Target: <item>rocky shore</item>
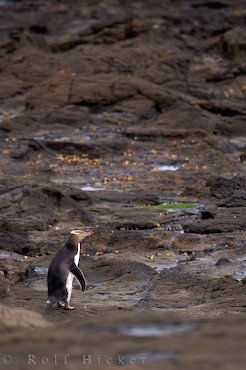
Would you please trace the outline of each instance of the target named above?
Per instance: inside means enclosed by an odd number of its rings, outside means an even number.
[[[144,1],[86,1],[0,0],[0,287],[1,367],[15,365],[19,368],[65,368],[116,369],[120,366],[160,369],[208,369],[239,370],[245,368],[246,209],[246,59],[245,4],[242,0]],[[72,300],[77,310],[67,313],[55,308],[48,316],[43,311],[47,296],[46,275],[52,256],[65,241],[70,231],[82,227],[91,227],[95,234],[83,242],[80,266],[88,280],[88,288],[83,294],[75,283]]]

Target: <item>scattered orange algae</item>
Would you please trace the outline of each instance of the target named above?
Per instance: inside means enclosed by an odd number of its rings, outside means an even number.
[[[154,259],[154,255],[152,253],[151,255],[147,255],[146,258],[150,260],[153,260]]]
[[[96,256],[100,256],[105,254],[104,253],[103,251],[99,251],[95,253]]]
[[[100,165],[102,162],[103,161],[99,158],[89,159],[87,154],[83,154],[82,156],[76,155],[58,155],[56,158],[62,162],[65,163],[83,163],[87,165]]]

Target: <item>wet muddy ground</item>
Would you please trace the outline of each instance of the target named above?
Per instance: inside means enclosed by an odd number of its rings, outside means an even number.
[[[0,1],[0,261],[1,331],[1,366],[17,365],[21,369],[32,365],[38,368],[98,367],[115,369],[121,366],[161,369],[245,369],[246,208],[246,120],[246,71],[245,1],[157,1],[49,1]],[[49,263],[56,250],[64,243],[70,231],[82,227],[92,228],[95,234],[83,242],[80,265],[88,280],[88,289],[82,294],[75,282],[72,300],[77,310],[68,313],[56,308],[48,314],[42,313],[47,297],[46,276]]]

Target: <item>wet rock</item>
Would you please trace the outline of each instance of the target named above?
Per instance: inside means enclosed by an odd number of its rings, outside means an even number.
[[[213,234],[227,232],[232,232],[236,230],[245,230],[245,219],[243,215],[242,219],[240,216],[227,215],[223,220],[222,215],[213,221],[207,220],[191,224],[184,224],[183,227],[185,233],[204,234]]]
[[[47,52],[50,50],[45,38],[43,34],[42,33],[46,30],[40,26],[38,32],[38,27],[32,26],[31,25],[30,30],[26,30],[20,35],[20,39],[19,42],[21,47],[26,48],[35,48],[40,49]]]
[[[216,300],[221,306],[225,312],[229,312],[231,311],[235,313],[241,313],[245,312],[245,307],[246,303],[245,296],[245,285],[237,282],[233,283],[228,277],[228,279],[220,284],[215,286],[216,290],[211,293],[211,298]]]
[[[241,154],[240,157],[240,162],[244,163],[245,161],[246,163],[246,155],[245,154]]]
[[[246,39],[245,34],[242,28],[241,27],[237,27],[232,29],[227,32],[222,36],[221,45],[224,56],[230,59],[239,58],[239,59],[244,57],[245,55]]]
[[[201,220],[191,224],[184,223],[183,225],[185,233],[191,232],[192,233],[208,234],[213,233],[230,232],[234,230],[244,230],[245,217],[245,213],[244,209],[246,196],[245,191],[245,179],[240,177],[235,177],[231,179],[220,177],[207,181],[206,185],[210,191],[210,195],[218,207],[217,210],[213,211],[209,217],[201,217]]]
[[[27,280],[31,276],[34,269],[35,263],[32,258],[25,256],[12,252],[7,252],[0,249],[0,270],[2,273],[6,284],[6,286],[10,287],[10,284],[13,285],[19,282],[23,282]]]
[[[239,206],[241,207],[246,205],[245,201],[246,197],[245,186],[246,182],[245,178],[237,177],[230,179],[219,177],[212,180],[208,181],[206,185],[210,188],[210,193],[212,197],[218,199],[218,205],[226,207],[234,207]]]
[[[114,258],[106,257],[102,257],[98,259],[94,259],[92,264],[86,268],[87,274],[89,278],[95,281],[110,281],[116,280],[120,285],[120,282],[126,283],[126,284],[131,282],[135,284],[141,281],[145,284],[147,284],[149,279],[155,274],[152,268],[142,263],[124,260],[125,259],[115,260]]]
[[[51,328],[53,325],[42,317],[40,314],[29,310],[11,308],[4,305],[0,305],[0,312],[1,316],[0,325],[2,331],[24,328],[28,329],[39,328]]]
[[[245,303],[245,291],[243,284],[239,283],[231,276],[225,276],[224,278],[214,279],[208,279],[205,275],[198,272],[195,274],[185,272],[181,268],[165,271],[164,269],[158,276],[150,295],[150,300],[151,306],[161,309],[169,309],[171,308],[186,309],[192,305],[197,306],[207,303],[211,303],[220,305],[220,308],[228,312],[230,311],[230,306],[234,307],[235,312],[240,312],[244,311]],[[167,293],[172,291],[172,296]],[[236,301],[236,304],[232,303]]]
[[[16,220],[17,221],[13,220],[2,219],[1,221],[0,242],[0,246],[2,249],[11,251],[15,252],[19,252],[23,251],[23,252],[28,248],[30,248],[30,244],[28,241],[28,226],[20,220],[16,219]]]
[[[152,126],[148,127],[136,126],[136,127],[123,130],[122,129],[122,134],[132,139],[134,139],[138,138],[139,140],[146,141],[150,140],[150,139],[163,137],[164,138],[184,138],[186,134],[186,130],[184,129],[180,129],[164,128]]]
[[[71,72],[65,74],[61,72],[56,76],[52,79],[47,80],[33,87],[29,93],[26,98],[26,107],[32,110],[36,107],[45,107],[49,109],[52,107],[55,108],[60,108],[60,107],[70,103],[69,100],[69,94],[70,90],[74,77]]]
[[[122,223],[116,226],[116,230],[125,230],[123,231],[130,230],[144,230],[156,228],[156,224],[149,222],[139,222],[137,223]]]
[[[21,145],[17,146],[19,147],[12,150],[11,151],[11,158],[13,158],[19,160],[27,159],[30,152],[29,146],[20,144]]]
[[[160,243],[160,238],[156,238],[154,235],[150,236],[146,235],[143,230],[136,231],[136,230],[129,231],[125,230],[119,230],[110,235],[108,242],[109,245],[115,248],[117,248],[122,245],[124,245],[128,247],[126,248],[130,250],[132,249],[136,249],[136,245],[141,245],[142,250],[147,250],[156,248],[158,244],[159,241]]]
[[[199,235],[189,234],[182,234],[174,237],[171,245],[171,248],[178,251],[191,251],[198,250],[201,248],[202,248],[201,242],[202,242],[201,238]]]
[[[152,307],[156,307],[161,309],[170,308],[184,308],[194,304],[198,305],[204,302],[204,298],[207,290],[210,284],[208,280],[202,276],[199,276],[199,274],[193,274],[185,273],[181,267],[178,268],[167,270],[164,269],[158,276],[155,282],[153,291],[152,291],[150,296],[151,302]],[[182,298],[180,295],[182,291]],[[168,294],[172,291],[171,295]]]
[[[203,220],[210,219],[215,217],[214,212],[213,212],[210,210],[204,210],[202,211],[201,212],[201,217]]]
[[[46,140],[42,141],[45,145],[47,147],[52,149],[53,153],[62,154],[75,155],[88,154],[93,157],[105,157],[110,154],[115,152],[122,153],[127,149],[128,144],[126,140],[122,138],[112,137],[114,138],[104,138],[96,140],[91,140],[87,143],[65,140],[56,141],[50,140]]]
[[[0,79],[0,85],[1,89],[0,90],[0,98],[2,99],[6,99],[11,97],[16,94],[20,94],[22,92],[22,88],[20,80],[14,76],[12,76],[2,75]]]
[[[10,289],[10,281],[6,278],[4,276],[3,271],[0,271],[0,297],[4,297],[5,296],[9,293]],[[0,268],[1,270],[1,266]]]
[[[226,276],[217,280],[213,285],[212,291],[214,292],[219,291],[223,291],[227,289],[227,287],[230,287],[235,286],[233,287],[239,286],[238,282],[230,275],[226,275]]]
[[[246,133],[244,123],[243,125],[244,120],[243,115],[241,117],[241,114],[237,111],[233,111],[235,112],[228,110],[228,115],[234,116],[234,122],[232,126],[231,121],[230,119],[226,119],[222,121],[217,122],[215,126],[215,132],[217,132],[221,134],[226,136],[233,137],[237,135],[240,135],[245,136]],[[226,107],[221,107],[222,110],[226,111]],[[238,108],[241,109],[241,107]]]
[[[49,115],[45,117],[44,123],[50,126],[58,123],[62,125],[67,125],[76,127],[79,126],[88,124],[88,108],[82,106],[82,107],[74,105],[67,105],[69,106],[62,107],[58,109],[51,110]]]
[[[217,120],[214,116],[207,112],[203,110],[202,111],[196,107],[190,104],[183,102],[178,102],[172,106],[168,109],[164,109],[160,115],[158,119],[158,125],[164,125],[168,122],[172,122],[171,129],[185,129],[194,133],[200,133],[203,131],[207,131],[208,127],[211,131],[215,126]]]
[[[151,100],[143,96],[136,96],[135,98],[131,98],[123,100],[113,105],[115,110],[119,110],[121,113],[117,118],[117,122],[119,119],[123,121],[123,124],[125,121],[128,127],[129,125],[128,121],[130,121],[135,124],[141,119],[150,119],[155,113],[155,103]]]
[[[53,51],[57,52],[60,51],[66,51],[75,47],[81,44],[94,43],[98,44],[103,43],[111,43],[119,41],[128,37],[128,34],[137,34],[145,31],[148,26],[139,20],[133,20],[131,14],[127,14],[126,9],[122,8],[120,12],[116,12],[110,13],[111,17],[105,17],[102,15],[100,19],[89,19],[82,23],[78,22],[72,22],[64,33],[54,36],[48,38],[48,41]]]
[[[18,203],[21,214],[28,219],[31,219],[31,215],[43,215],[43,222],[52,223],[52,218],[54,221],[55,214],[61,212],[64,218],[65,217],[64,213],[73,211],[80,217],[89,219],[89,215],[86,216],[86,213],[81,206],[82,205],[90,203],[90,198],[85,192],[68,188],[64,186],[56,185],[44,186],[32,185],[30,186],[21,186],[2,194],[0,201],[0,207],[4,207],[6,215],[6,209],[9,214],[13,214],[17,212],[16,206],[12,202],[14,199]]]
[[[163,88],[148,81],[138,78],[130,77],[126,79],[113,74],[107,75],[100,74],[89,78],[82,78],[68,71],[62,71],[51,78],[33,87],[27,97],[26,101],[26,105],[29,110],[39,109],[43,106],[55,108],[61,108],[62,106],[71,104],[83,106],[100,105],[105,105],[114,104],[118,102],[137,95],[144,96],[157,103],[168,105],[172,104],[175,100],[175,95]]]
[[[14,39],[10,34],[6,33],[2,33],[0,39],[0,55],[7,53],[10,53],[14,51],[16,47],[16,44]]]
[[[21,203],[21,208],[24,215],[29,216],[33,211],[43,215],[49,223],[53,223],[55,219],[55,215],[58,211],[62,213],[62,218],[66,217],[66,212],[70,217],[72,216],[71,211],[74,212],[75,217],[79,217],[84,218],[88,220],[86,213],[80,206],[81,200],[83,204],[83,200],[87,201],[90,199],[81,190],[80,194],[83,194],[83,197],[79,197],[73,194],[72,190],[67,188],[68,192],[64,187],[58,186],[39,186],[31,191],[27,191],[23,196]],[[77,195],[79,192],[77,190]]]
[[[215,265],[218,267],[224,266],[228,266],[226,265],[231,264],[231,261],[227,258],[220,258],[216,263]]]
[[[33,88],[27,98],[27,106],[30,110],[47,104],[47,100],[48,98],[49,105],[58,108],[67,104],[89,105],[96,104],[106,105],[107,104],[111,104],[131,96],[135,95],[136,91],[126,81],[114,75],[110,76],[99,76],[88,78],[84,78],[77,77],[71,73],[61,71],[59,74]]]
[[[80,190],[76,190],[57,185],[53,186],[32,185],[30,186],[20,186],[1,195],[0,200],[0,207],[4,213],[1,223],[1,230],[0,234],[1,238],[0,247],[4,249],[34,256],[40,253],[40,246],[34,242],[30,241],[29,237],[29,233],[34,230],[43,231],[48,230],[49,225],[56,223],[58,219],[64,222],[68,221],[72,222],[73,220],[80,224],[90,224],[92,219],[90,214],[85,210],[85,206],[91,202],[89,196],[84,192]],[[19,215],[22,216],[21,220]]]

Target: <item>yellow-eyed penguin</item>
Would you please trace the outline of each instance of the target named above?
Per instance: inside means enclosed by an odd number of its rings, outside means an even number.
[[[48,297],[46,310],[52,307],[56,302],[60,308],[67,310],[73,310],[74,306],[70,306],[71,295],[74,276],[76,277],[80,284],[83,292],[86,287],[86,280],[84,274],[78,267],[80,256],[80,243],[84,238],[93,234],[91,230],[84,231],[80,230],[72,230],[64,246],[60,248],[50,263],[48,271]]]

